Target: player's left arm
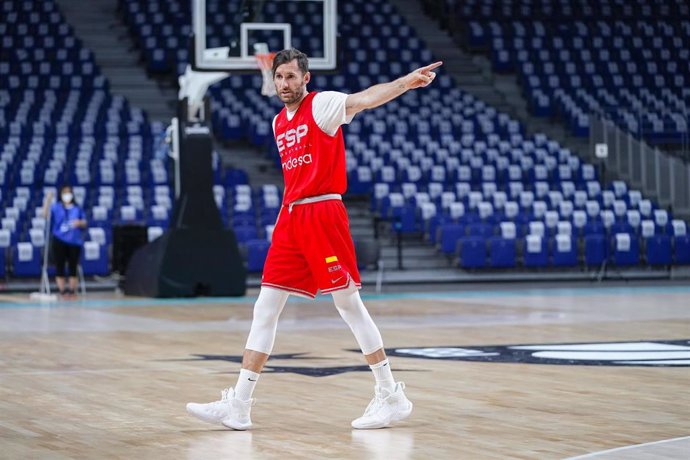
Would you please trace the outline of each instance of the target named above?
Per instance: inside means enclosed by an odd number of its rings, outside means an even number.
[[[432,64],[417,69],[404,76],[397,79],[391,82],[374,85],[360,92],[348,95],[346,102],[346,115],[349,119],[363,110],[375,108],[388,102],[400,96],[409,90],[428,86],[434,80],[436,73],[432,71],[442,65],[441,60]]]

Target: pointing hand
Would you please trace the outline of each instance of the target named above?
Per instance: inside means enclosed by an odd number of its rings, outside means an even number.
[[[406,85],[408,89],[414,89],[428,86],[435,79],[436,73],[432,71],[443,64],[442,60],[415,70],[406,76],[407,81]]]

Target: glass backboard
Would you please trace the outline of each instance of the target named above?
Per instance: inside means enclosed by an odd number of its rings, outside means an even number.
[[[337,0],[192,0],[194,38],[193,42],[195,70],[215,71],[250,70],[258,69],[255,55],[255,44],[267,43],[269,51],[277,51],[291,47],[299,49],[310,57],[310,68],[317,70],[331,70],[336,68],[337,8]]]

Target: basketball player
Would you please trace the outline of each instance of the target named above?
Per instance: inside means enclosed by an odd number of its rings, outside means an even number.
[[[358,112],[380,106],[412,89],[428,86],[436,78],[433,70],[443,63],[438,62],[416,70],[394,81],[373,86],[361,92],[349,95],[337,92],[307,92],[310,75],[307,56],[296,49],[287,49],[276,54],[272,68],[277,94],[286,107],[273,120],[274,133],[281,160],[285,184],[283,206],[279,214],[265,265],[260,292],[254,308],[253,320],[243,356],[242,366],[236,386],[222,391],[222,400],[206,404],[188,403],[187,411],[206,422],[219,423],[236,430],[246,430],[252,426],[250,411],[253,404],[252,393],[273,347],[278,319],[290,294],[312,298],[319,292],[331,294],[337,309],[352,331],[375,377],[375,395],[362,417],[352,421],[352,428],[369,429],[386,427],[409,416],[413,406],[404,393],[405,384],[394,380],[384,349],[380,333],[361,300],[358,290],[361,285],[347,214],[341,196],[346,190],[345,150],[341,125],[349,123]]]

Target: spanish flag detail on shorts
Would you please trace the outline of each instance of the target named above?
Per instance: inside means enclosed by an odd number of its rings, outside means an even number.
[[[338,260],[337,256],[330,256],[325,259],[325,261],[327,264],[335,262],[339,261]]]

